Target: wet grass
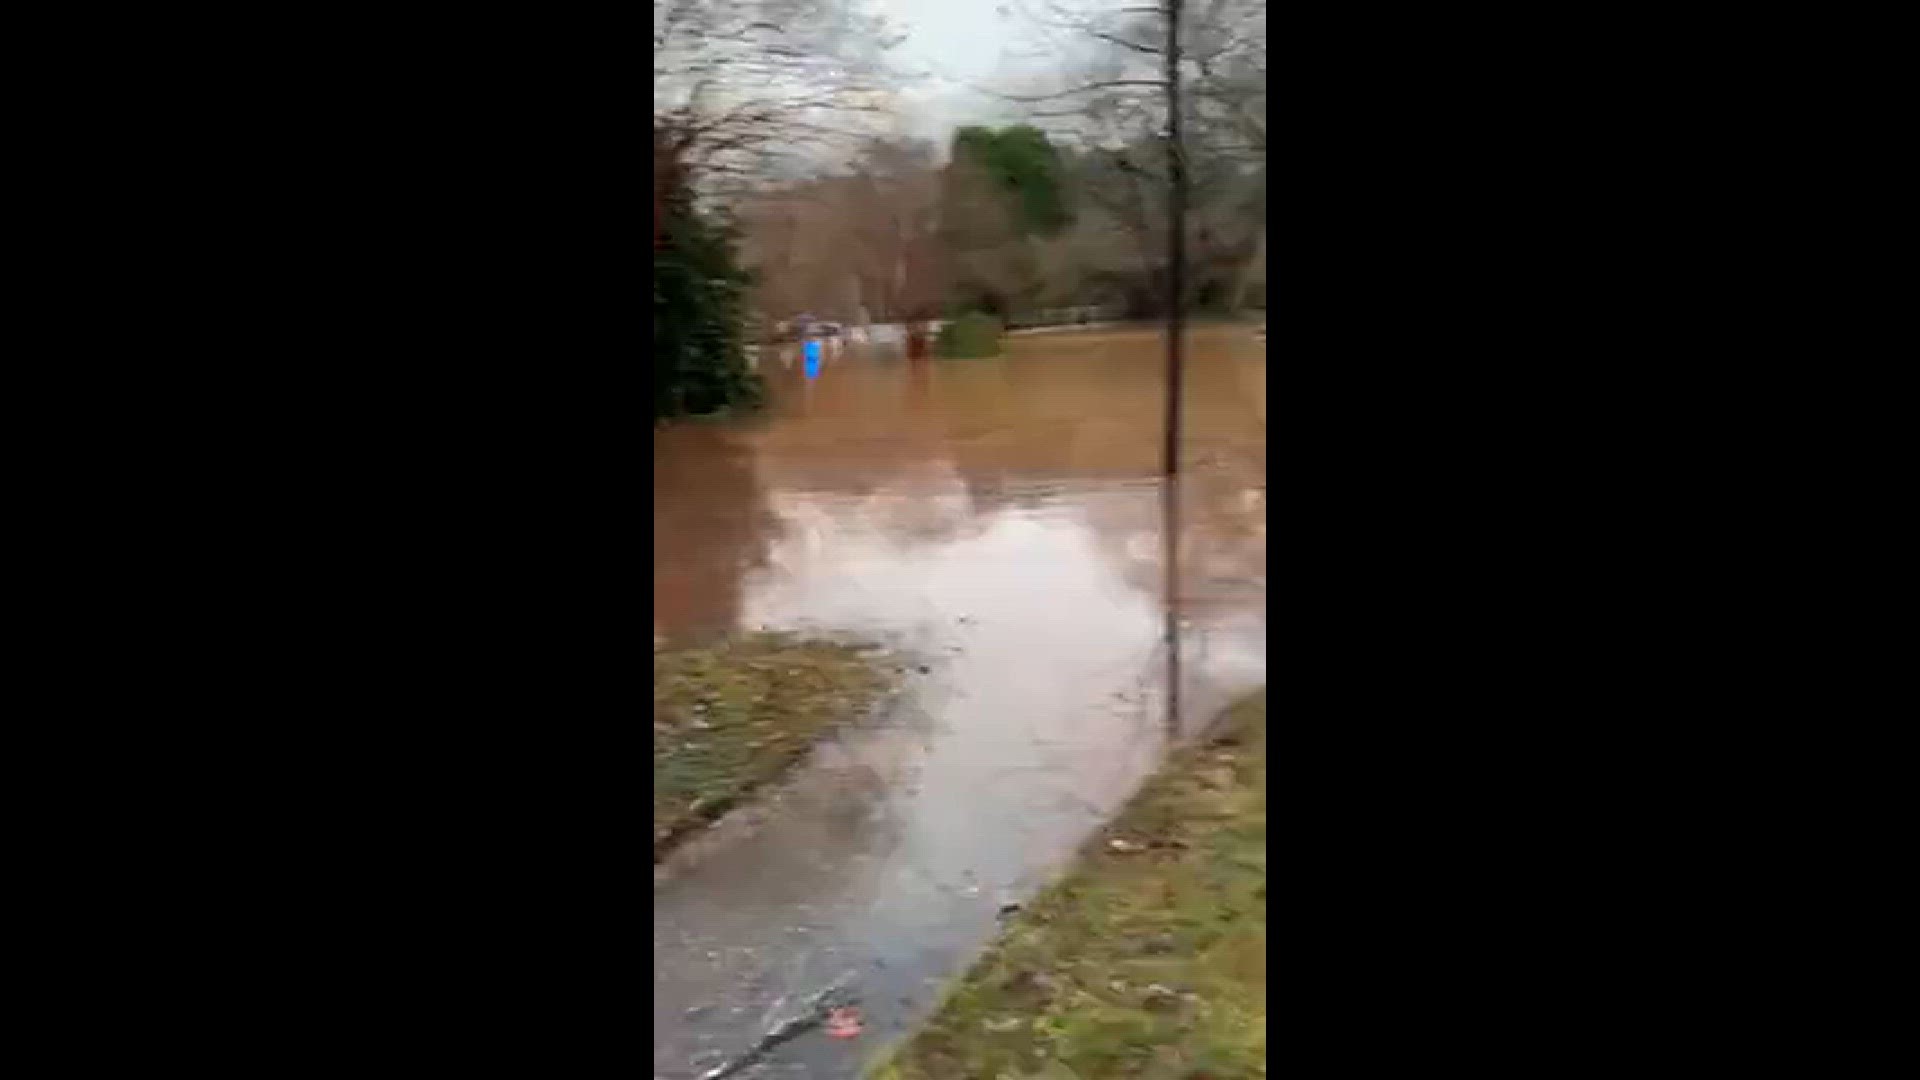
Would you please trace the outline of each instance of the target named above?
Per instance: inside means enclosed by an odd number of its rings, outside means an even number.
[[[1112,824],[1091,840],[1067,875],[1021,912],[943,1002],[933,1019],[869,1074],[870,1080],[947,1080],[965,1077],[1064,1080],[1135,1076],[1155,1080],[1216,1080],[1265,1076],[1266,844],[1265,797],[1265,701],[1263,693],[1233,706],[1208,742],[1178,751]]]
[[[857,645],[803,639],[787,634],[760,633],[698,648],[664,649],[657,645],[654,652],[653,813],[654,858],[657,862],[673,846],[791,768],[823,736],[840,724],[862,717],[890,686],[887,670]]]

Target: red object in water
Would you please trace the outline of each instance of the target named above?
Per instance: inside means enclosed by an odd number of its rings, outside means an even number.
[[[859,1035],[862,1030],[858,1010],[852,1007],[841,1007],[831,1010],[825,1024],[826,1034],[836,1038],[851,1038]]]

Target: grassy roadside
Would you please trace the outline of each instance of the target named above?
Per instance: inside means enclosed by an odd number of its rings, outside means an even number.
[[[872,1080],[948,1080],[965,1077],[1067,1080],[1115,1077],[1192,1080],[1264,1077],[1266,921],[1265,692],[1234,705],[1211,741],[1178,752],[1111,825],[1094,837],[1067,875],[1018,916],[946,998],[932,1021],[868,1074]]]
[[[890,684],[882,669],[854,646],[762,632],[703,648],[654,649],[653,829],[655,861],[684,837],[716,818],[799,761],[820,738],[839,723],[862,716]]]

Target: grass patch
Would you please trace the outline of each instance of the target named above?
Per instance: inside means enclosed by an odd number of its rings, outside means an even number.
[[[1018,916],[948,995],[933,1019],[869,1073],[871,1080],[951,1080],[962,1077],[1063,1080],[1121,1077],[1192,1080],[1265,1077],[1266,927],[1265,692],[1234,705],[1209,741],[1178,751],[1113,823],[1096,835],[1067,874]]]
[[[756,789],[782,775],[834,726],[863,715],[891,683],[880,667],[855,645],[801,639],[788,634],[760,633],[701,648],[661,649],[654,651],[653,826],[655,860],[690,833],[719,817]]]

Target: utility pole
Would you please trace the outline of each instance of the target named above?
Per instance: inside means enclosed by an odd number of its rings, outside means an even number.
[[[1180,28],[1183,0],[1163,0],[1166,20],[1165,79],[1167,118],[1165,134],[1169,174],[1168,306],[1166,324],[1167,387],[1163,455],[1163,515],[1165,590],[1165,642],[1167,653],[1167,721],[1170,742],[1181,736],[1180,691],[1180,633],[1178,603],[1179,509],[1178,490],[1183,358],[1183,299],[1185,268],[1185,221],[1187,190],[1183,156],[1180,87]]]

